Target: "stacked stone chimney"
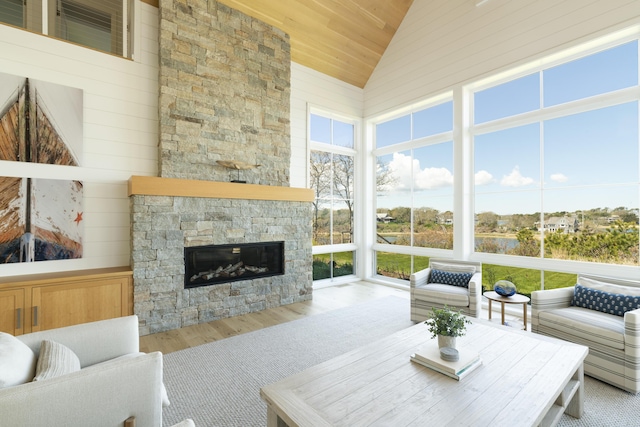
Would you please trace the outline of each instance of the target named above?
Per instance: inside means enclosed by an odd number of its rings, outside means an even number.
[[[290,48],[288,34],[212,0],[188,1],[160,0],[160,85],[159,108],[160,125],[159,168],[161,178],[228,182],[239,178],[251,184],[288,187],[290,172]],[[132,195],[132,266],[134,273],[134,312],[140,317],[140,334],[154,333],[310,299],[312,291],[311,264],[311,205],[307,202],[142,195]],[[197,245],[257,242],[285,241],[285,275],[237,282],[184,290],[184,247]],[[222,167],[217,160],[232,160],[261,166],[240,172]]]

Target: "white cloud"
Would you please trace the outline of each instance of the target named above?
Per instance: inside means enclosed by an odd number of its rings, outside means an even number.
[[[453,185],[453,174],[447,168],[433,168],[421,169],[419,160],[410,157],[401,153],[394,153],[392,161],[389,164],[389,169],[396,180],[396,185],[394,190],[410,190],[413,181],[412,170],[415,171],[415,176],[414,189],[433,189],[445,187]]]
[[[392,175],[395,179],[395,186],[392,190],[407,190],[411,188],[411,162],[412,164],[411,157],[400,153],[394,153],[393,158],[389,164],[388,167]]]
[[[562,183],[568,181],[569,179],[568,177],[561,173],[558,173],[550,175],[550,179],[555,182]]]
[[[417,189],[433,189],[445,187],[453,185],[453,175],[447,168],[428,168],[427,169],[421,170],[416,174],[416,179],[415,184]]]
[[[475,185],[485,185],[494,182],[495,180],[492,175],[492,174],[485,170],[480,170],[482,171],[478,171],[475,175]]]
[[[529,177],[525,177],[520,173],[518,165],[516,166],[509,175],[504,175],[501,181],[501,185],[509,187],[520,187],[532,184],[536,181]]]

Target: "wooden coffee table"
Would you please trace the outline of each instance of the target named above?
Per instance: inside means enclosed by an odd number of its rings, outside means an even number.
[[[491,320],[492,316],[492,301],[500,302],[501,306],[501,324],[505,325],[505,304],[523,304],[523,312],[524,330],[527,330],[527,305],[531,299],[524,295],[519,294],[515,294],[511,296],[507,297],[499,295],[496,291],[489,291],[482,294],[487,298],[489,302],[488,309],[488,319]]]
[[[431,339],[427,326],[421,323],[262,388],[261,395],[267,404],[267,426],[389,426],[460,425],[524,426],[555,425],[564,411],[577,419],[583,414],[583,362],[588,352],[587,347],[524,332],[495,326],[484,320],[472,319],[465,336],[458,338],[458,349],[469,348],[479,352],[484,364],[460,381],[451,378],[410,361],[410,354]]]

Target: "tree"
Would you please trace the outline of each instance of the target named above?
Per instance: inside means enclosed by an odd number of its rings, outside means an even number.
[[[425,207],[417,209],[414,210],[414,223],[417,225],[422,226],[434,224],[437,224],[438,218],[440,212],[436,209]]]
[[[516,237],[519,243],[516,247],[511,250],[511,253],[515,255],[525,256],[536,257],[540,255],[540,245],[538,241],[535,237],[534,233],[531,229],[523,228],[517,232]]]
[[[539,214],[538,216],[523,214],[514,214],[510,216],[509,227],[512,230],[516,231],[525,228],[533,228],[536,222],[539,218]]]
[[[638,216],[635,212],[630,210],[626,210],[626,211],[620,213],[620,219],[622,222],[629,223],[633,223],[638,224]]]
[[[397,207],[390,210],[390,213],[397,223],[410,223],[411,221],[411,208],[407,207]]]
[[[354,156],[334,154],[332,163],[333,167],[333,178],[334,195],[341,199],[341,202],[346,204],[349,214],[349,224],[348,233],[353,237],[353,191],[354,169]]]
[[[639,238],[638,227],[636,223],[628,223],[617,221],[604,232],[590,234],[582,233],[577,234],[551,233],[545,237],[545,256],[561,259],[585,260],[595,262],[614,262],[618,264],[629,264],[638,265],[638,250]]]
[[[389,191],[394,187],[395,187],[398,181],[398,177],[394,175],[388,164],[383,162],[378,158],[376,164],[376,191],[382,193]]]
[[[331,154],[326,152],[316,151],[311,151],[310,162],[310,179],[311,189],[314,190],[315,196],[313,204],[314,214],[313,229],[314,227],[314,238],[317,242],[319,228],[319,217],[320,205],[323,199],[329,198],[331,193]]]
[[[332,200],[344,205],[349,214],[348,232],[352,237],[353,233],[354,171],[354,156],[317,151],[312,151],[310,158],[310,184],[315,193],[314,208],[314,235],[316,239],[321,228],[319,218],[320,207],[323,202],[327,203]],[[378,160],[376,174],[376,189],[380,192],[388,191],[396,184],[397,178],[385,163]],[[332,209],[337,208],[332,205]]]
[[[493,212],[484,212],[477,215],[477,230],[484,232],[492,232],[497,229],[498,219],[499,218],[497,214]]]

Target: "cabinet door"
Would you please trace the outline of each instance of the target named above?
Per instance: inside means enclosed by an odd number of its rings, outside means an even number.
[[[34,287],[32,291],[32,332],[124,316],[128,314],[128,299],[129,280],[124,277],[108,279],[97,279],[90,282],[81,281],[49,286]]]
[[[24,289],[12,289],[8,290],[0,290],[0,331],[12,334],[13,335],[19,335],[24,333],[25,308],[24,305]]]

